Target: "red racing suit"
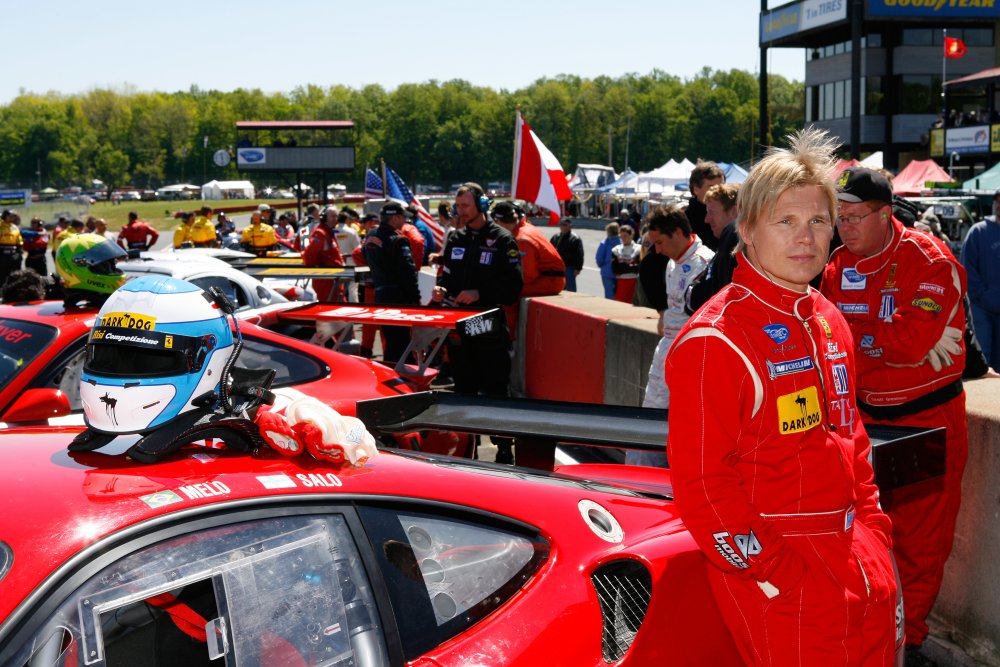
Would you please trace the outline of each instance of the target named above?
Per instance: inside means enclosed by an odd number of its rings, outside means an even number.
[[[858,355],[857,399],[865,421],[894,425],[946,427],[946,470],[942,488],[927,483],[895,490],[885,501],[894,527],[893,540],[905,599],[907,643],[920,645],[928,632],[925,620],[940,588],[944,565],[950,553],[961,494],[961,482],[968,453],[968,438],[961,376],[965,365],[963,296],[966,290],[966,273],[940,240],[924,233],[906,228],[894,217],[890,225],[894,236],[884,251],[865,259],[842,247],[834,252],[823,276],[822,291],[841,310],[851,329]],[[947,334],[946,327],[957,333],[955,345],[962,353],[949,356],[953,362],[936,370],[927,357]]]
[[[123,226],[118,237],[118,243],[125,249],[135,249],[143,251],[151,248],[157,241],[159,237],[159,232],[144,221],[139,220],[135,220]]]
[[[302,255],[303,265],[309,267],[344,267],[344,261],[338,246],[332,229],[321,223],[316,225],[310,236],[308,245]],[[337,281],[328,279],[312,279],[312,286],[318,301],[324,302],[337,301],[336,295]]]
[[[667,448],[676,503],[685,524],[712,565],[707,571],[716,601],[747,665],[891,665],[895,650],[896,585],[889,553],[891,522],[880,509],[869,456],[871,445],[856,412],[853,393],[854,357],[849,328],[835,308],[814,289],[802,294],[776,285],[761,274],[741,255],[731,283],[701,308],[680,331],[666,359],[666,378],[671,394]]]
[[[521,297],[543,296],[559,294],[565,287],[566,277],[566,268],[564,262],[552,244],[535,225],[522,220],[514,228],[512,232],[517,244],[520,255],[523,283]],[[520,301],[513,304],[506,304],[502,306],[506,315],[511,340],[516,339]]]

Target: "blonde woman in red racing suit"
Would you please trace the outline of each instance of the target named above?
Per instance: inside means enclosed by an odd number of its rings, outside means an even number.
[[[807,130],[792,138],[790,150],[773,150],[756,165],[738,194],[740,244],[732,283],[710,300],[681,330],[667,357],[666,374],[670,395],[668,451],[676,503],[689,530],[711,564],[709,578],[718,606],[747,665],[893,665],[896,640],[896,587],[889,548],[891,523],[881,510],[868,456],[871,446],[858,417],[854,399],[854,362],[850,331],[837,309],[808,284],[825,266],[836,208],[830,173],[833,146],[822,132]]]

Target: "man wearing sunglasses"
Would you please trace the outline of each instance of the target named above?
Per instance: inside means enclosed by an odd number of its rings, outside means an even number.
[[[940,588],[944,565],[951,550],[968,447],[964,395],[961,379],[965,363],[963,298],[966,290],[966,272],[940,240],[905,226],[893,215],[891,186],[886,178],[871,169],[851,168],[842,173],[837,182],[839,209],[837,227],[844,245],[835,251],[823,274],[822,293],[838,306],[853,331],[858,386],[838,388],[838,393],[855,392],[863,422],[926,427],[946,427],[946,468],[943,489],[929,491],[922,484],[895,490],[883,499],[893,524],[893,541],[906,604],[906,643],[911,646],[921,646],[928,630],[925,620]],[[823,352],[830,359],[850,353],[831,343]],[[847,424],[854,415],[832,415],[833,424]]]

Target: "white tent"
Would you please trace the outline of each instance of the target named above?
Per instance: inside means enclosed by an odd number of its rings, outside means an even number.
[[[639,175],[627,168],[616,180],[602,187],[597,188],[597,192],[606,193],[614,193],[618,194],[625,193],[635,193]]]
[[[202,199],[209,200],[234,199],[253,199],[255,196],[255,190],[253,184],[249,181],[220,181],[214,180],[204,184],[201,188],[201,193]]]
[[[187,183],[182,184],[175,184],[162,187],[156,190],[156,195],[161,198],[166,198],[166,196],[171,196],[183,192],[195,192],[199,190],[199,186]]]
[[[882,169],[884,165],[884,156],[882,151],[877,151],[862,160],[860,164],[865,167],[872,169]]]

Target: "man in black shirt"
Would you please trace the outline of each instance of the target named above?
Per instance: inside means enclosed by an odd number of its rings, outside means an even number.
[[[455,201],[459,223],[464,226],[451,234],[440,258],[443,268],[433,292],[432,301],[437,303],[486,309],[515,303],[519,299],[522,287],[519,251],[514,236],[485,216],[491,203],[477,183],[467,183],[457,190]],[[499,330],[485,335],[461,339],[449,338],[448,351],[456,392],[501,396],[507,396],[511,363],[509,352],[509,337],[500,317]]]
[[[706,210],[704,202],[704,196],[711,187],[725,182],[725,176],[721,169],[715,162],[698,160],[689,177],[689,189],[692,196],[686,210],[686,215],[693,231],[707,247],[717,252],[720,241],[713,235],[705,220]]]
[[[559,222],[560,232],[552,236],[551,241],[562,259],[566,267],[566,283],[565,290],[575,292],[577,291],[576,278],[582,270],[584,262],[584,250],[582,240],[572,229],[571,221],[567,218],[562,218]]]
[[[736,231],[738,184],[722,184],[711,187],[706,193],[704,198],[707,209],[706,223],[710,228],[713,239],[717,239],[718,247],[712,261],[704,272],[692,280],[686,294],[686,313],[692,314],[725,286],[731,282],[736,263],[734,252],[739,239]]]
[[[369,267],[371,280],[374,286],[374,300],[376,304],[409,305],[418,305],[420,301],[417,273],[407,239],[398,232],[406,220],[406,209],[399,203],[391,202],[384,205],[380,212],[380,224],[377,229],[367,235],[363,249],[364,258]],[[410,335],[408,327],[382,326],[385,339],[384,361],[394,363],[399,360],[409,343]]]

